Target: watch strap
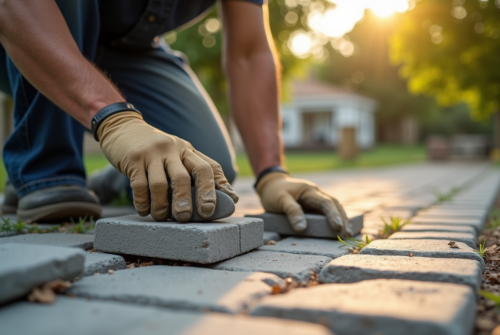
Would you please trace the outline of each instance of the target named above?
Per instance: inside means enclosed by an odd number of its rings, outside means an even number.
[[[267,168],[259,173],[257,177],[256,181],[254,184],[254,188],[256,188],[259,181],[266,175],[272,172],[280,172],[288,175],[289,174],[287,170],[284,168],[280,166],[273,166],[268,168]]]
[[[108,117],[114,114],[121,112],[129,111],[138,113],[142,115],[131,103],[125,102],[120,102],[118,103],[114,103],[105,107],[97,112],[92,119],[91,124],[91,131],[96,141],[99,141],[97,137],[97,131],[101,123]]]

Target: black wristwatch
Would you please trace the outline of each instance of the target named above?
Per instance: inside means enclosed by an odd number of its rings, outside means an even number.
[[[280,172],[288,175],[289,174],[287,170],[280,166],[274,166],[267,168],[261,172],[259,174],[254,184],[254,187],[255,189],[257,185],[260,180],[266,175],[272,172]]]
[[[123,102],[118,102],[120,103],[115,103],[107,106],[102,109],[95,114],[92,120],[91,125],[91,131],[96,141],[99,141],[97,137],[97,131],[100,125],[105,119],[111,115],[121,112],[129,111],[138,113],[142,115],[131,103]]]

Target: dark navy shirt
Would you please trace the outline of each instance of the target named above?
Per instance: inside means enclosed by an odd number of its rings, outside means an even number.
[[[180,27],[187,24],[195,22],[205,15],[215,4],[217,0],[100,0],[101,43],[108,44],[119,47],[148,48],[157,44],[158,40],[157,36]],[[262,5],[265,0],[240,0]]]

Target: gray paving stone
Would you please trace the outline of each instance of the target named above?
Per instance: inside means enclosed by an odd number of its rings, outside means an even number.
[[[440,225],[450,225],[469,226],[475,229],[477,234],[479,234],[483,226],[483,221],[478,219],[458,219],[436,218],[425,218],[414,217],[411,221],[412,224]]]
[[[326,256],[332,258],[336,258],[350,253],[344,248],[340,248],[344,245],[337,240],[337,241],[325,239],[320,239],[296,237],[289,237],[279,241],[274,245],[267,245],[261,247],[257,250],[277,252],[282,252],[306,255],[315,255]]]
[[[452,232],[467,233],[474,234],[475,238],[477,238],[477,234],[475,229],[469,226],[461,225],[463,226],[453,225],[438,225],[416,224],[409,224],[402,227],[401,231],[408,232]]]
[[[330,257],[311,255],[303,255],[287,253],[281,253],[266,251],[254,251],[211,266],[212,269],[233,271],[257,272],[258,271],[272,273],[282,278],[290,277],[299,282],[306,282],[310,280],[311,272],[318,273],[331,259]]]
[[[284,295],[277,295],[265,298],[251,311],[251,315],[273,317],[311,322],[329,326],[332,331],[339,335],[373,335],[377,334],[392,335],[467,335],[472,334],[476,312],[475,294],[469,286],[446,283],[434,283],[392,279],[379,279],[350,284],[328,284],[305,288],[296,289]]]
[[[418,217],[431,217],[438,218],[442,217],[449,218],[472,218],[485,219],[488,215],[488,211],[484,210],[470,209],[464,209],[448,210],[442,209],[430,208],[418,213]]]
[[[13,244],[0,244],[0,304],[16,299],[30,292],[33,288],[56,279],[71,280],[82,273],[84,266],[84,252],[75,248],[66,248],[51,246]]]
[[[212,263],[227,259],[261,246],[263,242],[263,223],[261,219],[232,217],[207,223],[189,223],[185,224],[173,222],[156,222],[150,217],[141,217],[137,215],[109,218],[98,220],[96,224],[95,243],[96,250],[112,253],[127,254],[201,263]]]
[[[361,250],[359,254],[372,255],[392,255],[409,256],[410,253],[417,257],[448,258],[452,258],[471,259],[479,262],[483,271],[485,268],[484,260],[471,248],[465,244],[457,241],[456,244],[459,248],[451,248],[446,240],[393,240],[387,239],[385,240],[375,240]]]
[[[0,322],[3,334],[13,334],[62,335],[66,334],[79,335],[97,334],[118,335],[152,335],[159,334],[180,335],[196,335],[200,334],[217,335],[230,333],[239,335],[274,334],[301,335],[305,334],[316,335],[327,335],[331,334],[325,327],[308,323],[286,321],[277,319],[226,315],[220,314],[206,314],[175,311],[149,307],[98,301],[92,301],[58,296],[56,302],[50,305],[34,304],[26,302],[21,302],[4,307],[0,312]]]
[[[352,283],[364,280],[381,279],[404,279],[420,281],[441,282],[469,285],[474,291],[479,290],[482,280],[482,274],[480,266],[478,262],[467,259],[450,259],[419,257],[397,256],[353,255],[346,255],[333,260],[320,271],[320,281],[324,283]]]
[[[276,242],[280,240],[281,238],[279,234],[275,232],[264,231],[263,234],[263,244],[265,244],[272,240]]]
[[[76,234],[54,233],[48,233],[46,234],[24,234],[15,236],[7,237],[0,239],[0,245],[6,243],[19,243],[37,245],[46,245],[64,247],[79,248],[87,250],[93,248],[94,237],[93,235],[85,234]]]
[[[109,300],[175,309],[194,310],[207,310],[228,313],[238,313],[244,310],[257,299],[271,293],[273,285],[284,286],[284,281],[275,275],[266,273],[255,273],[224,271],[191,267],[153,266],[117,271],[112,275],[105,275],[84,277],[73,285],[69,292],[80,297],[87,297],[102,300]]]
[[[425,239],[431,239],[451,241],[460,242],[464,243],[472,248],[476,248],[475,235],[470,233],[456,232],[396,232],[389,237],[389,239],[400,240]]]
[[[125,260],[122,256],[103,253],[97,252],[85,252],[85,267],[82,276],[87,276],[92,275],[96,273],[106,273],[110,270],[120,270],[126,268],[126,264]]]
[[[306,214],[307,224],[306,230],[299,232],[295,231],[292,227],[285,215],[282,214],[266,213],[251,215],[246,215],[246,217],[250,217],[259,218],[264,220],[264,230],[269,231],[273,231],[283,235],[310,237],[315,237],[336,239],[339,234],[339,231],[333,230],[328,223],[324,215],[310,214]],[[350,218],[353,228],[354,236],[360,233],[363,226],[363,215],[358,215]]]

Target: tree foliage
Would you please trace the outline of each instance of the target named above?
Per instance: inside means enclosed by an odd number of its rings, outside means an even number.
[[[422,0],[417,2],[414,10],[404,14],[390,42],[391,59],[394,64],[401,65],[400,74],[408,80],[410,92],[435,96],[440,106],[452,106],[463,102],[467,103],[475,120],[486,119],[500,107],[500,42],[500,0]]]
[[[170,33],[165,36],[167,43],[170,43],[173,49],[183,52],[189,60],[191,66],[210,95],[222,116],[227,116],[228,110],[226,95],[227,85],[221,63],[221,30],[220,23],[217,19],[217,10],[215,7],[205,18],[193,25],[178,32]],[[307,25],[307,15],[312,8],[324,10],[333,4],[323,0],[269,0],[269,7],[270,25],[273,38],[280,59],[282,70],[282,94],[286,100],[290,94],[290,84],[291,78],[304,76],[307,72],[309,60],[295,57],[288,48],[288,42],[293,33],[300,30],[310,31]],[[216,21],[219,25],[216,29]]]

